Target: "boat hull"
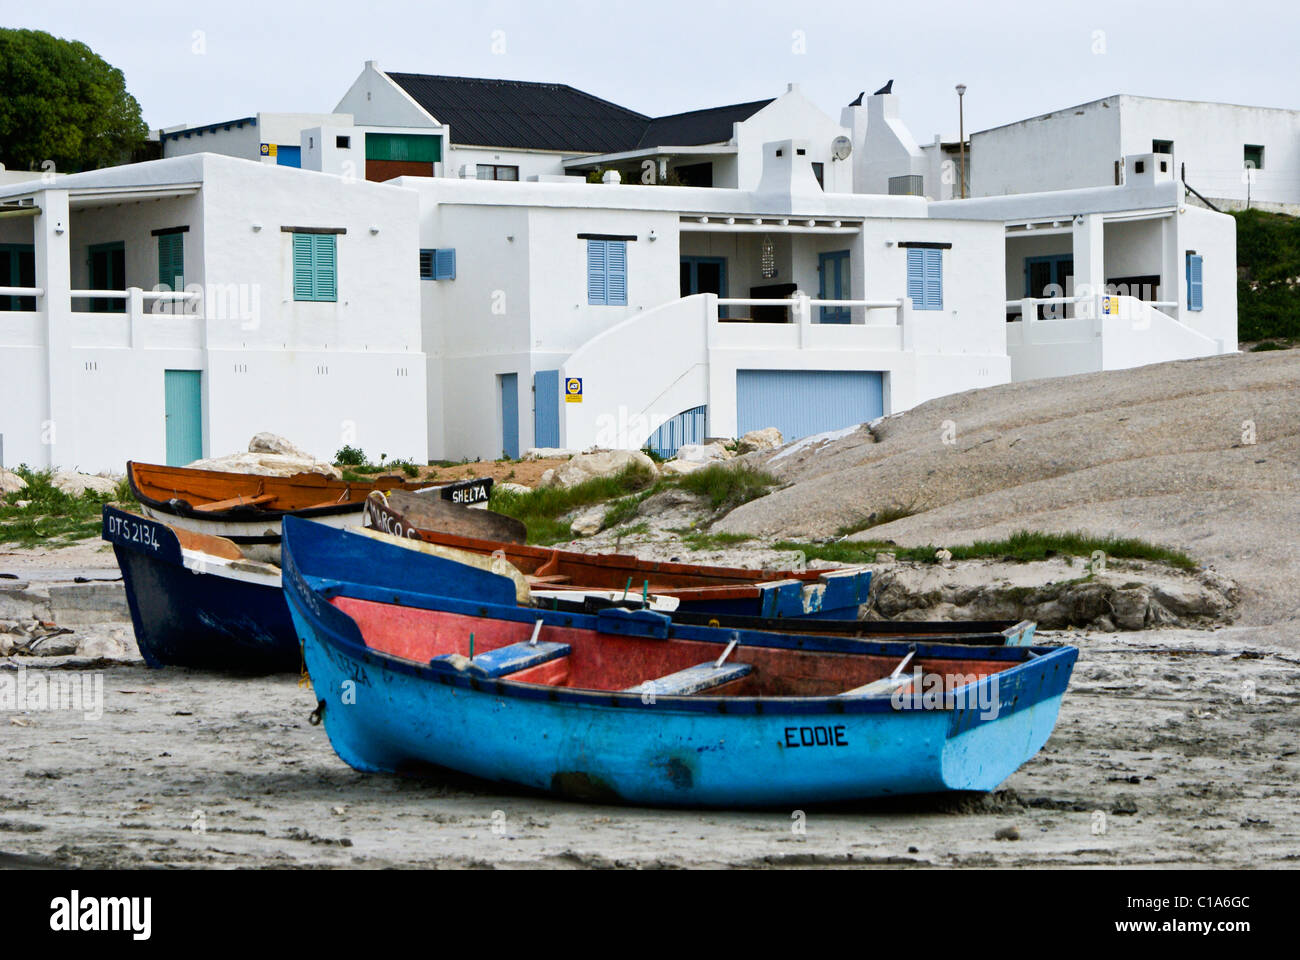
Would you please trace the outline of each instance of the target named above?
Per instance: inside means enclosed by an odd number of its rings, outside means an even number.
[[[1073,647],[1039,648],[934,646],[925,655],[943,663],[1009,661],[1011,666],[969,685],[963,703],[927,709],[923,703],[900,707],[885,697],[771,697],[649,696],[632,692],[578,689],[474,676],[366,646],[356,620],[329,599],[364,597],[391,605],[399,618],[421,609],[474,618],[484,639],[508,620],[515,636],[527,637],[532,622],[599,634],[600,618],[509,608],[490,600],[468,602],[404,592],[419,574],[400,570],[395,585],[350,585],[323,574],[308,550],[304,574],[294,533],[308,524],[286,523],[285,592],[330,740],[340,758],[358,770],[400,773],[432,765],[581,800],[670,806],[761,807],[801,805],[954,790],[991,791],[1040,749],[1051,734],[1077,653]],[[711,644],[718,654],[732,638],[740,643],[732,659],[783,650],[825,649],[903,658],[916,644],[683,627],[673,637]]]
[[[286,605],[278,574],[241,568],[240,562],[183,551],[175,533],[165,524],[105,506],[102,537],[112,543],[123,577],[137,644],[146,663],[152,667],[175,666],[240,673],[268,673],[300,670],[301,663],[300,645]]]

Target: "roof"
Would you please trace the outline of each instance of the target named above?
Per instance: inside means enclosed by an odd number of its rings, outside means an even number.
[[[455,143],[468,145],[601,153],[634,147],[651,118],[563,84],[387,72],[387,76],[439,122],[450,125]]]
[[[635,145],[637,147],[674,146],[688,146],[715,143],[726,141],[732,137],[734,124],[747,119],[774,101],[770,99],[728,105],[665,116],[651,120]]]
[[[389,72],[385,74],[437,121],[450,125],[454,144],[601,154],[617,153],[644,147],[697,145],[727,141],[732,137],[734,123],[744,121],[773,101],[769,99],[723,106],[652,118],[563,84]]]

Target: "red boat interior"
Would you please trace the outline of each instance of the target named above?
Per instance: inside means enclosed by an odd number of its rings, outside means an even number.
[[[737,646],[721,669],[713,666],[726,646],[699,641],[606,635],[592,630],[543,625],[534,637],[535,624],[473,617],[337,596],[329,601],[355,621],[368,648],[422,665],[437,657],[453,654],[495,667],[494,678],[572,688],[617,691],[652,689],[660,695],[706,694],[710,696],[829,696],[846,693],[889,676],[900,664],[901,657],[814,651],[769,647]],[[1016,661],[919,657],[907,664],[904,673],[911,675],[915,668],[945,677],[946,690],[1013,667]]]

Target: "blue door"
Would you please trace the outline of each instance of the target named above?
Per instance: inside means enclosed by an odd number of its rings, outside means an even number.
[[[869,421],[883,415],[883,376],[881,372],[858,371],[737,370],[737,434],[775,426],[787,442],[814,434],[843,428]]]
[[[173,466],[183,466],[203,457],[203,449],[201,406],[201,370],[165,370],[165,383],[166,463]]]
[[[662,424],[647,440],[644,446],[660,456],[666,458],[673,456],[681,445],[703,442],[706,435],[707,405],[701,405],[685,411]]]
[[[559,412],[560,406],[558,369],[534,372],[534,446],[554,448],[559,447]]]
[[[301,146],[289,146],[279,145],[277,148],[277,164],[299,168],[301,167]]]
[[[519,414],[518,391],[518,375],[514,373],[498,375],[502,424],[502,450],[504,455],[513,459],[519,457]]]
[[[840,300],[851,298],[849,269],[850,261],[850,252],[845,250],[819,253],[819,299]],[[851,309],[847,307],[821,307],[819,322],[828,323],[847,324],[851,322]]]

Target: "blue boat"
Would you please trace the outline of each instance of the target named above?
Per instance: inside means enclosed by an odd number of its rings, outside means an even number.
[[[245,559],[232,541],[177,528],[105,505],[102,516],[102,538],[112,544],[123,577],[137,644],[149,667],[176,666],[244,673],[299,672],[302,663],[300,645],[285,602],[278,567]]]
[[[436,556],[414,555],[402,547],[290,517],[284,520],[284,589],[319,704],[313,718],[322,719],[334,749],[345,762],[361,771],[400,772],[435,766],[578,799],[672,806],[757,807],[801,805],[904,794],[993,790],[1040,749],[1052,732],[1077,654],[1076,648],[917,643],[679,624],[655,611],[610,608],[592,614],[520,607],[511,580]]]

